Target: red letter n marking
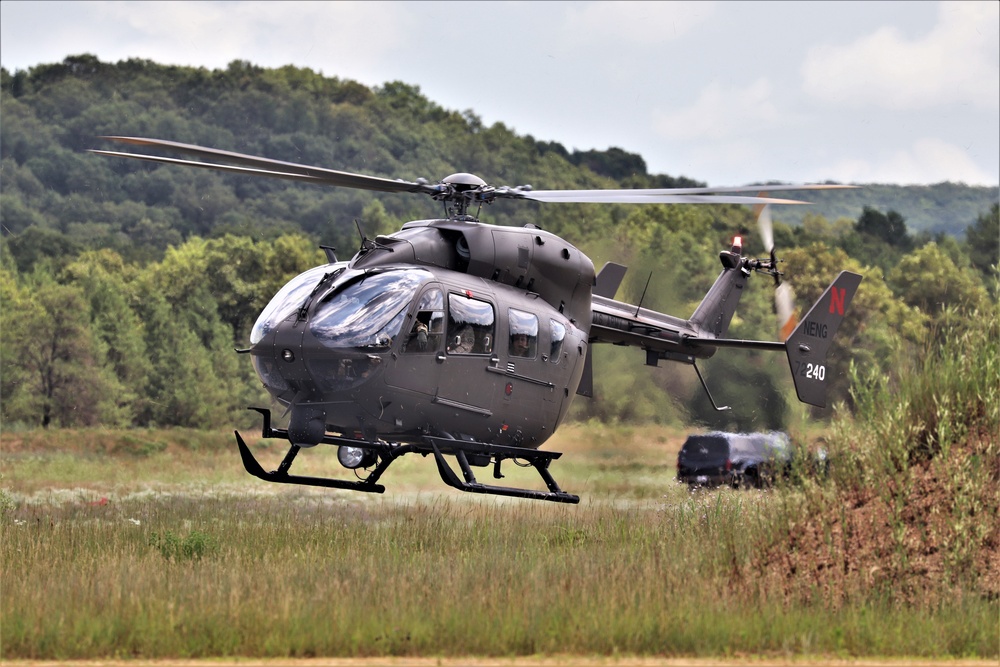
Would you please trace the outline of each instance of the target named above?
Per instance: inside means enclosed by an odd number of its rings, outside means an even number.
[[[835,313],[841,316],[844,316],[844,303],[846,295],[846,288],[839,288],[833,287],[831,290],[831,299],[829,313]]]

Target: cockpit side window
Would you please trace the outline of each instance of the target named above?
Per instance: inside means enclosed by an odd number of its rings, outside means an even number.
[[[410,353],[432,353],[437,351],[444,336],[444,297],[441,288],[434,287],[425,291],[418,300],[416,313],[407,338],[403,345],[403,352]]]
[[[492,354],[495,337],[495,315],[493,307],[489,302],[456,293],[449,293],[449,318],[447,342],[447,350],[449,354]]]
[[[508,354],[513,357],[535,358],[537,351],[537,343],[539,326],[538,319],[534,314],[511,308],[508,312],[509,330],[509,341]]]

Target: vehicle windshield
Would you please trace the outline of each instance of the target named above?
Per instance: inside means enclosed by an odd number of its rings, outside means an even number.
[[[346,262],[336,264],[319,266],[297,276],[288,282],[272,299],[259,316],[251,332],[250,343],[255,344],[261,340],[281,322],[303,306],[308,296],[325,275],[341,270],[346,266]]]
[[[409,306],[414,299],[420,286],[433,278],[429,271],[417,270],[399,270],[368,274],[355,281],[349,282],[317,306],[311,320],[310,329],[314,336],[328,347],[337,348],[361,348],[388,349],[399,332]]]

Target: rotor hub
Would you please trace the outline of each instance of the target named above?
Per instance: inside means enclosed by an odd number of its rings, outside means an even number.
[[[459,172],[450,175],[442,179],[441,183],[449,185],[453,187],[455,191],[460,192],[481,188],[487,185],[485,181],[479,177],[471,173]]]

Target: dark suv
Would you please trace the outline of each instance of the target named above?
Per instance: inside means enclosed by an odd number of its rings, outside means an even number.
[[[715,432],[689,436],[678,453],[677,481],[693,486],[708,486],[729,485],[735,488],[755,488],[768,485],[775,476],[786,473],[791,466],[791,450],[787,436],[783,433],[745,434]]]

